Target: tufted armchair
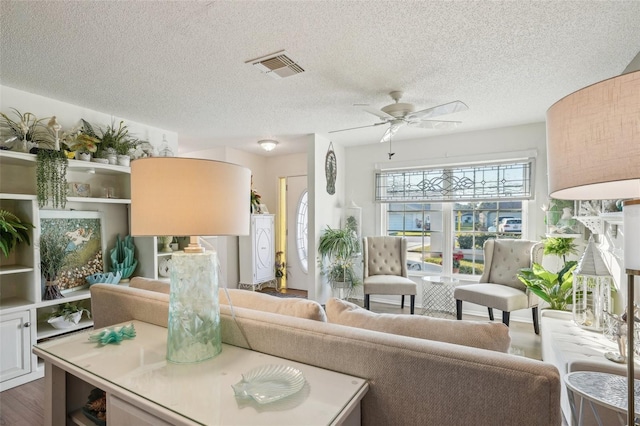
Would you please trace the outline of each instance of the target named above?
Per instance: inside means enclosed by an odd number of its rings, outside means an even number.
[[[457,320],[462,319],[462,301],[487,306],[490,319],[494,321],[493,307],[502,311],[502,322],[508,326],[509,322],[510,312],[531,307],[535,334],[539,334],[538,315],[538,297],[527,289],[525,285],[517,278],[518,269],[531,267],[533,263],[541,263],[543,255],[543,244],[539,242],[522,240],[505,239],[501,240],[490,239],[486,241],[483,248],[484,254],[484,271],[478,284],[460,285],[454,291],[454,296],[456,300]]]
[[[414,315],[415,298],[417,291],[416,283],[407,278],[407,240],[403,237],[395,237],[380,236],[376,237],[363,237],[364,278],[363,282],[364,288],[364,307],[369,310],[370,294],[389,295],[401,295],[401,308],[404,308],[404,295],[410,295],[410,313]]]

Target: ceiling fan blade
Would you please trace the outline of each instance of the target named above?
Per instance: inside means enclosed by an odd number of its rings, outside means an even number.
[[[382,143],[389,142],[401,126],[402,127],[405,123],[403,122],[394,122],[396,123],[392,123],[390,127],[386,131],[380,141],[380,143]]]
[[[407,123],[413,127],[429,129],[447,130],[456,128],[462,121],[449,121],[427,120],[421,121],[415,121]]]
[[[430,108],[418,111],[408,114],[405,118],[411,121],[419,119],[426,119],[452,113],[468,110],[468,106],[462,101],[454,101],[449,103],[444,104]]]
[[[385,124],[387,123],[381,122],[373,124],[362,126],[355,127],[337,130],[327,132],[330,133],[334,133],[351,130],[365,128],[370,127],[374,127],[380,125]]]
[[[374,108],[368,107],[362,109],[364,110],[364,111],[376,116],[383,120],[390,120],[395,119],[395,117],[380,110]]]

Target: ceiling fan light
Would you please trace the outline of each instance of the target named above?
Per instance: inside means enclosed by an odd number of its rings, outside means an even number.
[[[278,141],[274,140],[266,139],[267,140],[262,140],[258,141],[258,144],[266,151],[271,151],[278,145]]]

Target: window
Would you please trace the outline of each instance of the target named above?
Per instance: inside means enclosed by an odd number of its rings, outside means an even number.
[[[447,273],[456,273],[472,275],[482,275],[484,263],[482,248],[485,240],[492,238],[522,238],[525,203],[521,200],[531,198],[532,160],[517,163],[402,171],[380,172],[376,174],[376,200],[383,203],[386,235],[400,235],[408,238],[408,267],[410,271],[428,274]]]
[[[300,198],[297,209],[296,220],[296,249],[303,271],[308,273],[308,242],[307,238],[308,232],[308,192],[304,191]]]

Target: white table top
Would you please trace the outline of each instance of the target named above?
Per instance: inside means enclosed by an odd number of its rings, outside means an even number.
[[[564,379],[568,388],[574,392],[596,403],[621,413],[627,413],[627,377],[608,373],[585,371],[580,371],[567,374]],[[636,410],[636,417],[640,414],[638,410],[640,407],[640,381],[635,379],[634,388],[634,398]]]
[[[258,423],[266,425],[293,425],[330,424],[341,411],[357,396],[361,396],[368,386],[365,380],[225,344],[220,355],[204,362],[188,365],[168,363],[165,358],[166,352],[167,329],[138,321],[133,321],[137,334],[134,339],[103,346],[88,341],[89,332],[74,335],[39,344],[33,348],[36,354],[55,365],[66,362],[163,407],[199,423],[211,425],[252,425]],[[256,367],[264,365],[287,365],[300,369],[306,380],[305,386],[298,393],[269,404],[261,405],[252,400],[236,399],[231,385],[241,381],[241,375]]]
[[[434,284],[441,284],[443,283],[456,284],[460,283],[458,279],[451,276],[445,275],[428,275],[422,277],[423,282],[424,281],[428,281]]]

